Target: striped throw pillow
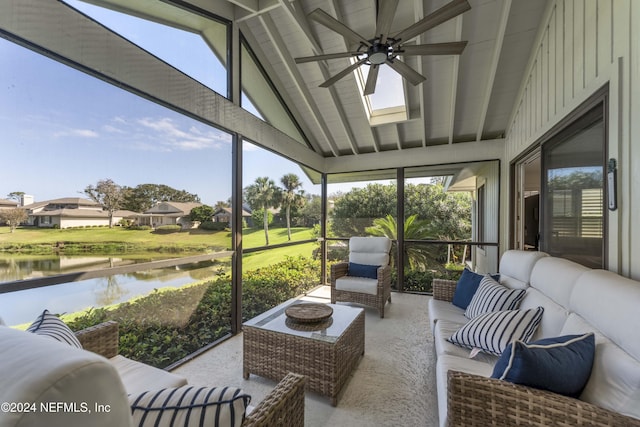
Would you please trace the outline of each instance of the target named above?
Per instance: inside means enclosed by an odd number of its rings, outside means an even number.
[[[499,356],[514,339],[527,343],[537,328],[544,311],[543,306],[535,309],[499,311],[488,313],[475,317],[448,338],[449,342],[470,349],[478,348],[487,353]]]
[[[82,346],[72,330],[59,318],[45,309],[42,313],[29,327],[26,331],[42,336],[46,336],[75,347],[82,349]]]
[[[496,311],[513,310],[517,309],[526,292],[522,289],[510,289],[502,285],[496,281],[489,275],[485,275],[482,279],[477,290],[467,308],[464,314],[467,318],[471,319],[483,314]]]
[[[188,386],[170,388],[154,391],[148,391],[129,396],[129,401],[135,426],[143,427],[147,426],[160,427],[194,426],[239,427],[244,420],[246,409],[250,401],[250,396],[244,393],[241,389],[233,387],[221,387],[213,388]]]

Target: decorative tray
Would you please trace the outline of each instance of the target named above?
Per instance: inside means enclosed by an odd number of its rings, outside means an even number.
[[[332,316],[333,310],[331,307],[326,304],[320,303],[299,303],[285,308],[285,313],[288,318],[301,323],[313,323],[322,321]]]

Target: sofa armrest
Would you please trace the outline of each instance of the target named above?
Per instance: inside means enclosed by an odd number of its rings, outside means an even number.
[[[118,323],[112,320],[78,331],[74,333],[82,345],[84,349],[101,355],[107,358],[111,358],[117,355],[119,351],[119,332]]]
[[[447,301],[451,302],[453,299],[457,283],[457,282],[453,280],[441,279],[432,279],[433,299]]]
[[[330,270],[330,274],[331,286],[335,288],[336,279],[347,275],[348,271],[349,263],[345,262],[340,263],[332,264]]]
[[[519,425],[528,426],[571,425],[606,426],[640,426],[640,420],[625,416],[576,399],[550,392],[514,384],[506,381],[478,376],[456,371],[448,371],[447,422],[449,426]]]
[[[304,397],[305,377],[301,375],[293,373],[288,373],[276,386],[247,416],[242,427],[269,427],[273,426],[300,427],[304,427]]]

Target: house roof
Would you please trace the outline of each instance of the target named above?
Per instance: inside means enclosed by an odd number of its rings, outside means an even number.
[[[222,207],[224,208],[220,208],[214,212],[213,216],[224,213],[225,214],[231,215],[233,211],[232,208],[226,207]],[[250,217],[251,213],[243,209],[242,212],[242,216],[245,217]]]
[[[54,210],[37,212],[31,215],[35,217],[44,216],[57,216],[69,218],[109,218],[109,211],[88,209],[58,209]],[[128,210],[115,210],[113,216],[123,218],[134,218],[139,214]]]
[[[65,198],[61,198],[48,200],[37,202],[23,206],[27,209],[33,209],[50,205],[72,205],[92,207],[98,207],[102,206],[98,203],[88,199],[73,197],[69,197]]]
[[[10,208],[17,207],[19,203],[14,200],[4,199],[0,199],[0,207]]]
[[[178,214],[185,215],[189,214],[192,209],[203,205],[202,203],[192,202],[160,202],[151,208],[145,211],[144,214],[162,214],[160,215]]]

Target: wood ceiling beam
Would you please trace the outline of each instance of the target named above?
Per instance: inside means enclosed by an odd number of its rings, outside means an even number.
[[[297,90],[300,94],[303,101],[312,113],[311,117],[322,132],[322,136],[328,143],[334,156],[338,155],[338,148],[333,140],[327,124],[323,120],[320,110],[313,99],[309,90],[291,55],[287,51],[282,48],[286,45],[271,17],[267,14],[259,17],[260,20],[272,43],[278,55],[294,83]],[[314,149],[317,153],[322,154],[322,150],[316,139],[310,137],[313,135],[309,128],[304,130],[307,135]],[[292,106],[294,102],[289,98],[286,102]],[[303,125],[305,120],[296,119],[299,124]],[[287,93],[282,89],[281,94]],[[274,73],[268,73],[272,75],[277,75]],[[248,30],[244,33],[250,33]]]
[[[457,97],[457,89],[459,77],[459,65],[460,59],[459,55],[454,55],[452,59],[453,63],[452,70],[452,80],[450,110],[450,117],[448,137],[448,143],[453,144],[455,125],[455,116]],[[460,41],[462,37],[463,15],[459,15],[456,19],[456,32],[454,40]]]
[[[429,81],[423,83],[418,91],[420,115],[422,126],[422,146],[426,148],[428,139],[427,132],[427,117],[425,97],[425,92]],[[422,1],[414,1],[414,22],[417,22],[424,17],[424,6]],[[423,63],[422,59],[419,59],[416,71],[423,75]],[[421,44],[425,43],[425,37],[424,33],[417,37],[417,43]]]
[[[237,6],[237,10],[234,22],[239,23],[266,13],[281,6],[279,0],[227,0],[231,3]]]
[[[502,11],[495,42],[492,60],[487,81],[485,87],[485,94],[483,100],[480,119],[479,120],[476,138],[477,141],[481,141],[485,123],[496,75],[501,52],[504,42],[504,38],[509,16],[512,0],[503,0]]]

